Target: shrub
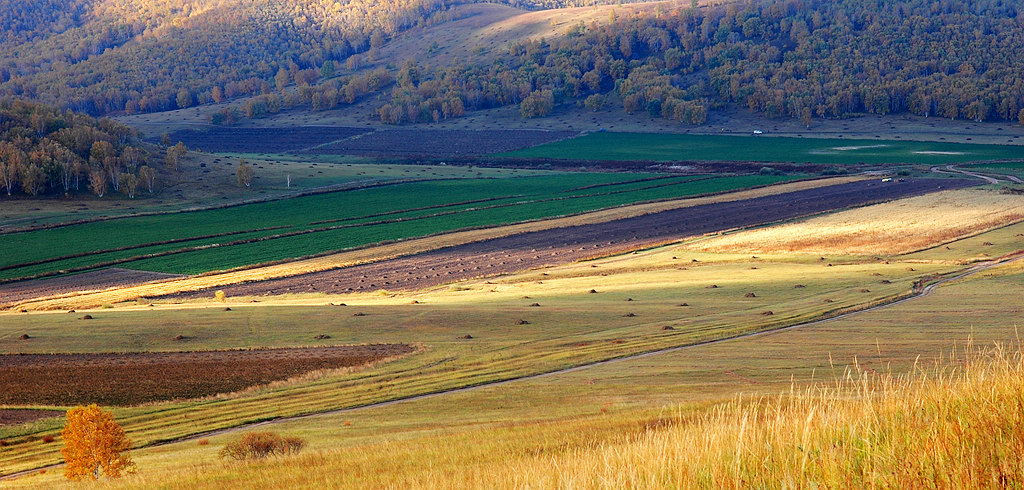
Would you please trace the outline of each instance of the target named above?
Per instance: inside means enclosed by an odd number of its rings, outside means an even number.
[[[264,458],[270,456],[278,456],[298,453],[307,444],[303,439],[296,437],[285,437],[272,432],[252,432],[246,434],[239,439],[228,444],[221,449],[220,456],[237,460],[243,460]]]
[[[214,294],[214,298],[218,301],[223,302],[226,300],[226,293],[222,290],[216,290]]]

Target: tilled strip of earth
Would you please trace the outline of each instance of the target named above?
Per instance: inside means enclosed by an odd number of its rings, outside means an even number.
[[[828,211],[928,193],[978,185],[978,181],[962,179],[907,179],[882,182],[878,180],[860,181],[744,200],[694,206],[601,223],[573,226],[526,233],[444,248],[419,254],[360,265],[264,281],[226,286],[169,296],[173,298],[209,297],[214,289],[221,289],[230,296],[271,295],[318,292],[325,293],[373,292],[378,290],[408,291],[437,286],[461,280],[488,277],[626,252],[713,232],[786,220]]]

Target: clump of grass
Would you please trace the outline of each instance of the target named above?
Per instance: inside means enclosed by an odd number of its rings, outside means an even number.
[[[259,459],[271,456],[280,456],[299,453],[307,444],[303,439],[296,437],[287,437],[271,432],[250,432],[223,447],[220,452],[221,458],[228,458],[241,461],[242,460]]]
[[[855,487],[906,488],[972,488],[981,487],[1020,488],[1024,483],[1021,470],[1024,442],[1024,356],[992,350],[956,367],[937,368],[904,376],[881,375],[853,370],[834,383],[756,400],[737,399],[696,416],[681,416],[675,424],[648,430],[624,442],[574,450],[554,457],[525,459],[510,466],[502,478],[540,488],[777,488],[851,488]]]

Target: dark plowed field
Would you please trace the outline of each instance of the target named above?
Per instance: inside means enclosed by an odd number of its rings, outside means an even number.
[[[8,306],[25,300],[42,296],[57,295],[79,291],[100,290],[133,286],[153,281],[179,277],[183,277],[179,275],[140,271],[117,268],[110,268],[101,270],[87,272],[60,277],[33,280],[4,284],[0,284],[0,307]]]
[[[576,226],[528,233],[446,248],[421,254],[357,266],[285,278],[223,287],[228,295],[269,295],[312,292],[342,293],[381,290],[414,290],[464,279],[497,275],[613,254],[707,233],[789,219],[869,203],[976,185],[977,181],[959,180],[908,179],[904,182],[862,181],[746,200],[695,206],[598,224]],[[210,290],[183,295],[187,297],[210,297]]]
[[[58,416],[64,416],[65,412],[61,411],[47,410],[19,409],[0,409],[0,426],[17,425],[30,422],[41,419]]]
[[[579,132],[571,131],[526,130],[440,130],[418,129],[386,129],[343,140],[302,152],[313,154],[344,154],[378,156],[383,155],[418,156],[455,156],[482,155],[532,147],[541,144],[578,136]]]
[[[107,354],[12,354],[0,356],[0,404],[27,404],[72,405],[90,403],[124,406],[163,400],[194,398],[237,391],[248,387],[286,379],[311,371],[363,365],[381,359],[412,353],[416,348],[403,344],[381,344],[331,347],[189,352]]]
[[[212,127],[205,130],[182,130],[170,134],[171,141],[181,141],[190,148],[211,152],[268,153],[280,153],[296,151],[365,133],[371,130],[363,128],[343,127],[296,127],[274,128],[242,128]]]

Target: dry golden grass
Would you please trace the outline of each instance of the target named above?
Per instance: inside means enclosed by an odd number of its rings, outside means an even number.
[[[833,382],[757,399],[739,399],[708,407],[692,406],[666,409],[659,414],[624,412],[565,421],[489,426],[463,432],[441,432],[427,438],[397,439],[368,446],[325,449],[252,463],[169,467],[163,471],[105,483],[104,488],[206,488],[214,485],[247,488],[596,488],[1021,488],[1024,484],[1024,356],[995,349],[950,359],[902,377],[852,369]]]
[[[674,209],[711,203],[739,200],[838,184],[860,179],[856,176],[796,182],[700,198],[681,199],[626,206],[561,218],[542,220],[506,226],[450,233],[429,237],[407,240],[390,244],[254,268],[165,281],[105,291],[65,295],[28,301],[10,308],[15,311],[22,309],[34,310],[77,309],[94,308],[103,304],[114,304],[143,297],[156,297],[176,293],[290,276],[350,266],[414,254],[446,247],[528,232],[584,224],[599,223]]]
[[[1024,410],[1024,361],[1019,353],[1009,356],[995,350],[969,362],[965,368],[948,368],[902,377],[852,372],[832,386],[821,386],[751,403],[735,401],[693,417],[681,416],[673,427],[651,430],[626,443],[574,451],[569,454],[523,461],[510,467],[496,479],[539,488],[916,488],[1020,488],[1024,483]]]
[[[801,253],[859,255],[883,255],[909,253],[1024,220],[1024,197],[977,189],[942,192],[865,207],[791,223],[727,235],[691,244],[688,249],[711,252]]]

